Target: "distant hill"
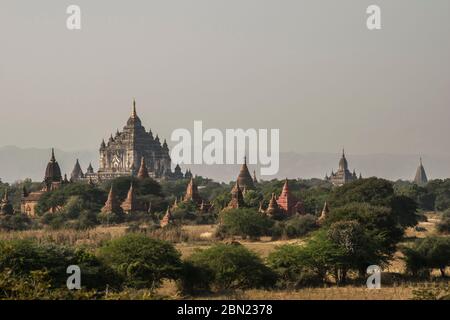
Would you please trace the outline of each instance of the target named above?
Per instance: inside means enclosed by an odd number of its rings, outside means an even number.
[[[29,178],[39,182],[43,179],[46,166],[50,158],[51,149],[23,148],[12,146],[0,147],[0,180],[8,182]],[[357,155],[347,154],[350,170],[356,169],[357,174],[362,173],[363,177],[376,176],[393,180],[402,179],[409,180],[413,179],[419,160],[419,155],[399,155],[385,154]],[[340,154],[326,153],[297,153],[289,152],[280,154],[280,171],[275,177],[261,177],[265,180],[276,178],[322,178],[333,170],[337,170]],[[98,167],[98,150],[65,151],[56,149],[55,154],[63,173],[70,174],[78,157],[84,172],[91,161],[95,171]],[[217,165],[213,166],[199,165],[189,165],[193,173],[211,178],[215,180],[228,182],[236,178],[240,165]],[[423,160],[425,169],[429,179],[450,177],[450,155],[424,155]],[[261,179],[256,166],[249,165],[250,171],[257,170],[257,177]]]

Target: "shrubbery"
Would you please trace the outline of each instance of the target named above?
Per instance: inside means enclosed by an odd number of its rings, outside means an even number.
[[[439,233],[445,234],[449,234],[450,232],[450,210],[446,210],[448,211],[443,212],[441,218],[441,219],[437,225],[436,228]]]
[[[317,222],[317,218],[309,213],[305,215],[296,215],[286,220],[276,222],[272,229],[272,239],[286,239],[297,238],[302,237],[315,230],[318,228]]]
[[[222,212],[220,217],[221,223],[218,232],[218,236],[240,236],[244,238],[257,239],[262,236],[269,235],[271,234],[271,228],[274,223],[270,218],[258,212],[254,209],[233,209]]]
[[[450,266],[450,238],[444,237],[428,237],[426,238],[416,240],[412,246],[403,248],[404,257],[406,264],[407,270],[415,276],[422,275],[428,275],[432,269],[439,269],[443,278],[445,275],[445,271],[446,267]]]
[[[191,290],[211,288],[216,290],[233,289],[243,289],[265,287],[269,287],[273,285],[275,281],[275,275],[262,261],[256,254],[250,251],[240,244],[217,244],[207,249],[194,252],[187,262],[187,272],[183,280],[183,287]]]
[[[16,231],[27,230],[33,228],[35,224],[28,216],[24,214],[16,213],[17,214],[10,215],[0,216],[0,230],[9,231]]]
[[[125,285],[140,288],[147,287],[151,289],[155,289],[161,285],[163,279],[178,279],[182,270],[182,266],[179,253],[170,243],[159,240],[152,239],[141,234],[130,234],[120,238],[112,240],[100,248],[99,255],[102,261],[111,266],[120,275],[125,279]]]
[[[316,284],[321,281],[312,271],[308,269],[308,265],[305,262],[305,249],[298,245],[284,245],[279,247],[269,255],[267,260],[269,267],[273,269],[278,275],[278,286],[280,287],[297,288],[304,285]]]
[[[19,276],[30,276],[32,272],[41,271],[45,271],[50,279],[53,287],[65,287],[67,277],[66,270],[69,265],[77,265],[81,268],[83,275],[82,286],[88,288],[96,288],[101,290],[105,289],[106,285],[114,286],[118,284],[117,275],[109,268],[103,264],[93,255],[81,249],[74,249],[62,246],[51,244],[39,244],[30,240],[15,240],[11,241],[0,241],[0,272],[10,270]]]

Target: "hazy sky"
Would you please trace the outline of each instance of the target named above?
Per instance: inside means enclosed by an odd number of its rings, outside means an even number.
[[[160,0],[156,1],[58,0],[0,0],[0,145],[15,145],[23,147],[55,147],[68,150],[97,148],[102,139],[124,125],[130,113],[132,97],[136,97],[139,114],[146,128],[168,139],[175,128],[192,128],[194,120],[203,120],[204,127],[231,128],[280,128],[282,151],[313,152],[317,151],[336,152],[343,146],[351,153],[395,153],[450,154],[450,0],[352,0]],[[369,31],[366,27],[366,7],[377,3],[382,9],[382,31]],[[66,7],[75,3],[82,8],[82,31],[66,30]]]

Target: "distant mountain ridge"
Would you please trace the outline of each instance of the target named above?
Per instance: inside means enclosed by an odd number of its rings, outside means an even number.
[[[14,146],[0,147],[0,179],[5,182],[12,182],[29,178],[35,181],[43,180],[45,169],[51,155],[51,149],[27,148],[21,148]],[[401,179],[412,180],[419,164],[419,155],[372,154],[368,155],[354,155],[349,152],[346,156],[351,170],[355,169],[357,174],[361,172],[363,177],[375,176],[393,180]],[[280,169],[278,175],[261,177],[257,166],[249,164],[250,171],[256,170],[257,178],[267,180],[274,178],[322,178],[333,170],[337,170],[340,154],[328,153],[305,153],[283,152],[280,156]],[[82,168],[85,172],[90,162],[96,171],[98,167],[98,150],[66,151],[55,149],[55,154],[63,174],[67,173],[69,177],[77,159],[79,159]],[[183,167],[183,171],[187,168],[191,169],[194,174],[201,175],[219,181],[228,182],[235,179],[239,171],[240,165],[189,165]],[[422,157],[424,166],[429,179],[444,178],[450,177],[450,155],[426,155]]]

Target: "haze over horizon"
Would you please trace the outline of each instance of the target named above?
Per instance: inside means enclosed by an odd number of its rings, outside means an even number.
[[[367,31],[365,8],[374,1],[357,0],[328,1],[256,0],[137,1],[131,4],[81,0],[76,1],[82,10],[82,31],[68,31],[65,25],[67,7],[73,1],[44,1],[4,0],[0,2],[0,35],[3,41],[0,56],[0,137],[0,146],[12,145],[27,148],[48,148],[53,146],[66,151],[97,150],[101,140],[123,127],[130,113],[133,96],[137,101],[137,111],[146,129],[151,129],[172,146],[169,135],[176,128],[192,129],[194,120],[203,120],[205,128],[280,128],[280,151],[302,153],[317,152],[338,153],[343,146],[353,155],[389,154],[396,155],[449,155],[450,117],[450,33],[450,1],[436,0],[432,6],[420,0],[375,1],[382,9],[382,31]]]

